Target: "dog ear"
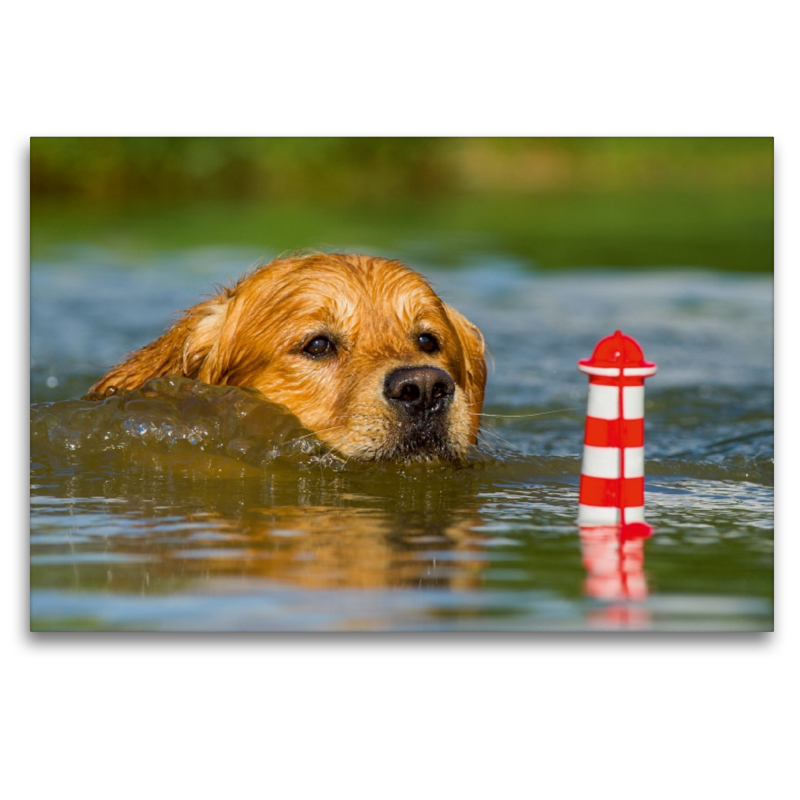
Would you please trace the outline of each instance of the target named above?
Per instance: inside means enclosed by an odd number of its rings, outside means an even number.
[[[450,306],[446,306],[446,313],[459,339],[463,356],[463,362],[462,367],[464,379],[464,386],[472,421],[472,441],[476,442],[484,396],[486,377],[485,344],[483,336],[479,329],[461,314]]]
[[[197,378],[213,383],[217,366],[209,368],[209,355],[214,351],[227,315],[229,296],[221,295],[186,310],[180,319],[159,338],[133,353],[123,362],[113,368],[89,389],[89,393],[107,394],[117,390],[129,390],[139,388],[150,378],[173,374],[191,378]]]

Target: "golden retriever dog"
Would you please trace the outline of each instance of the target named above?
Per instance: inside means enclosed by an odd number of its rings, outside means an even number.
[[[476,443],[486,379],[483,337],[478,329],[438,297],[424,278],[398,261],[360,255],[315,254],[277,260],[261,267],[209,299],[187,310],[161,337],[137,351],[95,383],[89,391],[105,395],[137,388],[153,377],[175,374],[213,384],[256,388],[270,401],[286,406],[309,430],[342,455],[365,461],[463,461],[469,446]]]

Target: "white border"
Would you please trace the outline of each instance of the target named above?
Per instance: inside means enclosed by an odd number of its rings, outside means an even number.
[[[277,797],[442,795],[618,798],[621,791],[659,799],[678,796],[781,797],[795,784],[792,721],[798,716],[797,589],[790,567],[798,562],[795,527],[778,506],[777,635],[743,636],[381,638],[376,639],[104,638],[35,637],[27,634],[24,459],[23,427],[12,458],[5,459],[13,515],[3,535],[4,748],[9,796],[95,794],[212,797],[266,793]],[[17,3],[5,13],[2,221],[7,300],[2,324],[12,363],[4,385],[6,417],[25,414],[27,297],[27,139],[31,134],[221,134],[776,135],[779,501],[787,485],[791,448],[798,446],[797,424],[785,401],[791,343],[799,341],[796,315],[787,312],[796,296],[798,158],[795,26],[789,5],[769,1],[758,6],[680,0],[666,5],[627,2],[472,6],[444,2],[381,6],[355,3],[252,6],[233,1],[220,8],[186,3]]]

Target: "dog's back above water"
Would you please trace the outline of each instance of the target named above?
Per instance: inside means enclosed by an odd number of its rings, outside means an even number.
[[[486,377],[483,336],[476,327],[438,297],[425,279],[398,261],[360,255],[319,254],[278,260],[261,267],[208,300],[189,309],[161,337],[138,350],[96,382],[89,392],[106,394],[139,388],[150,378],[173,374],[213,384],[255,387],[270,400],[288,408],[306,428],[343,455],[363,460],[420,461],[434,460],[461,461],[477,438]]]

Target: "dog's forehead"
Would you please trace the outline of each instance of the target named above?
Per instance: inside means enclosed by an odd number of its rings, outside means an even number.
[[[284,298],[283,307],[293,316],[315,316],[338,320],[343,323],[347,321],[373,321],[378,324],[389,325],[395,321],[405,328],[426,319],[434,320],[445,314],[442,302],[424,278],[418,274],[391,262],[382,262],[379,266],[368,269],[347,268],[340,265],[311,265],[294,269],[282,276],[280,293]]]

